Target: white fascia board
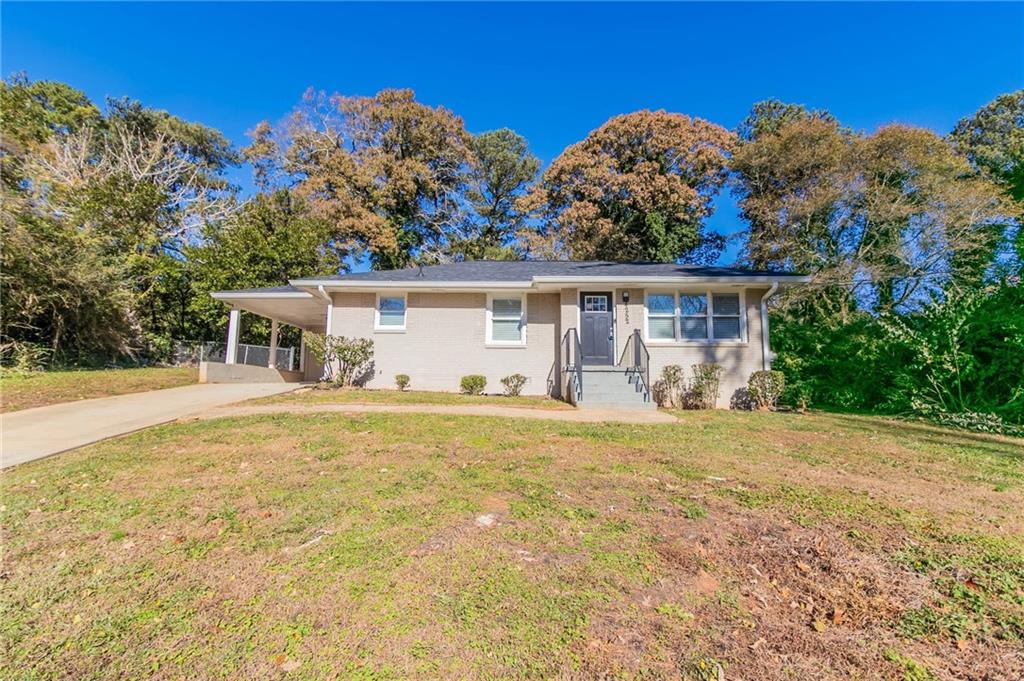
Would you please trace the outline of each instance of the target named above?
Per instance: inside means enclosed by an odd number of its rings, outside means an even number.
[[[413,290],[434,289],[440,290],[483,291],[501,289],[516,289],[523,290],[532,288],[532,283],[528,281],[444,281],[380,280],[376,281],[358,280],[291,280],[288,284],[301,288],[321,287],[328,291],[375,291],[383,289]]]
[[[539,286],[557,285],[561,286],[588,287],[603,285],[634,286],[641,287],[655,285],[726,284],[741,285],[762,284],[807,283],[812,279],[808,276],[796,275],[756,275],[743,277],[735,276],[701,277],[675,276],[662,276],[640,277],[631,276],[615,277],[600,277],[590,278],[539,276],[534,278],[535,284]]]

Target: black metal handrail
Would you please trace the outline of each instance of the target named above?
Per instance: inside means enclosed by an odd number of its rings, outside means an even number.
[[[561,344],[561,366],[573,388],[576,394],[576,401],[581,400],[583,395],[583,369],[582,348],[576,328],[569,328],[564,335]]]
[[[627,340],[622,354],[617,364],[619,368],[625,368],[627,374],[635,375],[640,382],[643,389],[645,400],[649,400],[651,395],[650,370],[649,363],[650,357],[649,352],[641,336],[640,331],[635,329]]]

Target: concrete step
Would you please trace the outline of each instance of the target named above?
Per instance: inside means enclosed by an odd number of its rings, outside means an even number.
[[[642,392],[633,390],[608,390],[588,389],[585,387],[583,393],[585,397],[596,399],[607,399],[625,401],[643,400],[644,395]]]
[[[652,402],[636,401],[600,400],[588,400],[585,398],[578,402],[576,406],[580,409],[624,410],[649,411],[653,411],[657,409],[656,405]]]

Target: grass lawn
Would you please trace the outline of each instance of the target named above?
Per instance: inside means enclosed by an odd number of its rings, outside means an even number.
[[[256,404],[394,404],[435,404],[446,405],[483,404],[524,408],[549,409],[574,409],[570,404],[547,397],[535,396],[508,397],[500,395],[470,395],[455,393],[406,390],[368,389],[349,388],[348,389],[312,389],[272,396],[251,401]]]
[[[7,412],[65,402],[161,389],[197,383],[198,371],[194,368],[148,368],[62,371],[0,374],[0,411]]]
[[[729,679],[974,678],[1016,679],[1024,674],[1024,442],[868,417],[686,411],[678,424],[631,426],[417,414],[277,415],[170,424],[13,469],[3,475],[4,553],[0,584],[1,678],[527,678],[716,678],[720,666]]]

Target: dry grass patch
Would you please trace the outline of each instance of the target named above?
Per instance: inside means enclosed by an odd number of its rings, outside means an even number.
[[[239,677],[340,678],[717,678],[817,678],[1019,678],[1024,672],[1024,540],[1018,524],[1024,498],[1024,447],[1020,442],[866,418],[823,415],[685,413],[679,425],[627,426],[430,415],[276,415],[169,425],[17,468],[5,475],[5,545],[0,616],[6,648],[0,674],[3,678]]]
[[[146,368],[13,373],[7,372],[0,373],[0,411],[8,412],[66,402],[140,392],[181,386],[196,383],[198,379],[198,369],[187,367],[163,368]]]

